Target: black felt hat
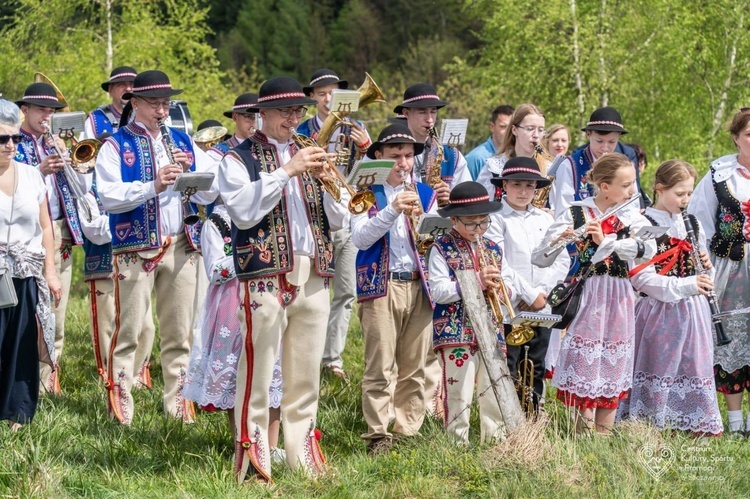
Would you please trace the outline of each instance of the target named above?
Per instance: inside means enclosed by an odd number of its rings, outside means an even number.
[[[295,106],[304,106],[315,105],[317,102],[307,97],[303,91],[301,86],[297,81],[289,77],[282,76],[269,79],[260,87],[258,102],[255,106],[256,109],[274,109],[285,108]]]
[[[149,70],[138,74],[135,78],[133,84],[132,91],[122,95],[124,99],[129,99],[133,97],[159,98],[170,97],[182,93],[183,89],[174,89],[172,86],[168,77],[164,72],[157,70]]]
[[[231,110],[228,110],[223,113],[226,118],[231,118],[233,113],[248,114],[257,113],[257,109],[254,108],[258,101],[258,94],[252,93],[244,93],[237,97]]]
[[[23,104],[31,104],[43,107],[50,107],[56,109],[60,109],[66,107],[66,104],[59,101],[55,88],[46,83],[39,82],[29,85],[25,90],[23,98],[15,102],[19,107]]]
[[[394,108],[395,114],[402,114],[403,108],[427,108],[431,107],[442,108],[450,103],[440,100],[436,90],[433,86],[427,83],[418,83],[408,87],[404,93],[403,102]]]
[[[319,69],[313,73],[308,86],[303,87],[303,90],[306,95],[311,95],[315,87],[337,84],[340,89],[348,89],[348,81],[340,79],[338,75],[333,71],[329,69]]]
[[[490,201],[489,195],[485,187],[480,183],[472,181],[466,181],[455,186],[450,192],[449,205],[437,211],[440,216],[445,218],[453,216],[468,216],[488,214],[499,211],[502,207],[502,202]]]
[[[401,114],[397,114],[396,116],[390,117],[387,118],[387,121],[392,124],[406,124],[407,120],[405,116]]]
[[[598,109],[597,109],[592,113],[586,126],[580,130],[584,131],[615,132],[619,132],[623,134],[629,133],[624,128],[620,114],[614,107],[603,107]]]
[[[382,145],[407,144],[413,144],[415,155],[421,154],[424,149],[424,145],[416,141],[408,127],[403,124],[394,124],[388,126],[381,131],[376,141],[367,148],[367,156],[372,159],[376,159],[375,153]]]
[[[224,126],[217,120],[213,119],[208,119],[203,121],[197,126],[196,131],[198,131],[211,127],[220,127]]]
[[[109,79],[101,84],[101,88],[106,92],[108,92],[110,84],[114,83],[129,82],[133,82],[137,75],[137,71],[133,67],[125,66],[122,66],[115,68],[111,71]]]
[[[492,184],[498,186],[502,186],[502,182],[508,180],[524,180],[535,181],[537,188],[546,187],[552,182],[542,175],[538,165],[534,159],[527,157],[514,157],[507,161],[504,166],[500,177],[495,177],[491,179]]]

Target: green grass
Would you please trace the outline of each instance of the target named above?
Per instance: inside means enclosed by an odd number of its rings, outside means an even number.
[[[86,298],[71,299],[62,374],[63,398],[43,397],[33,424],[14,434],[0,424],[0,494],[6,496],[63,497],[71,496],[100,497],[446,497],[747,497],[750,493],[750,442],[723,437],[699,441],[679,433],[658,432],[644,425],[623,425],[613,437],[573,438],[565,410],[549,396],[550,425],[532,428],[521,437],[497,446],[479,445],[477,414],[472,414],[472,445],[460,448],[444,436],[439,422],[427,418],[421,436],[401,443],[385,456],[368,458],[359,437],[365,430],[360,407],[363,342],[358,320],[353,317],[345,361],[352,380],[348,383],[324,378],[319,415],[323,448],[332,467],[331,473],[315,481],[280,466],[274,468],[275,485],[235,484],[232,475],[233,446],[224,414],[200,414],[198,424],[188,426],[164,417],[161,408],[161,370],[155,355],[154,390],[135,392],[136,414],[132,427],[121,427],[107,418],[104,390],[96,375],[89,334]],[[648,449],[666,449],[665,460],[674,459],[658,480],[647,471],[640,455]]]

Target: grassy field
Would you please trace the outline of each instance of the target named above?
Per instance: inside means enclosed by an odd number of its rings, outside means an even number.
[[[472,445],[460,448],[443,436],[440,423],[427,419],[420,436],[400,444],[388,455],[369,459],[358,436],[365,430],[360,405],[363,342],[357,319],[353,319],[345,360],[352,381],[324,380],[318,422],[323,434],[322,445],[333,471],[315,481],[278,465],[274,469],[275,485],[236,485],[232,478],[233,446],[224,414],[201,414],[196,425],[183,425],[162,415],[159,356],[155,356],[154,390],[135,392],[136,414],[132,427],[121,427],[106,417],[104,389],[95,374],[94,359],[89,338],[86,300],[78,297],[71,300],[62,376],[63,398],[43,397],[33,424],[14,434],[0,424],[0,494],[4,496],[65,497],[72,496],[103,497],[554,497],[747,497],[750,493],[750,441],[726,438],[696,439],[680,434],[661,433],[643,425],[621,425],[614,436],[572,438],[566,411],[548,396],[549,424],[532,426],[516,437],[496,446],[478,445],[478,425],[473,413]]]

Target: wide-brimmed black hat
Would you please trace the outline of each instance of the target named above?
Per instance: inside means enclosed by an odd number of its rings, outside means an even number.
[[[15,102],[19,107],[23,104],[31,104],[43,107],[50,107],[56,109],[60,109],[66,107],[66,104],[59,101],[54,87],[46,83],[39,82],[29,85],[25,90],[23,98]]]
[[[218,120],[212,119],[208,119],[203,121],[197,126],[196,131],[198,131],[211,127],[222,127],[223,125]]]
[[[536,188],[547,187],[552,182],[547,178],[542,175],[537,163],[534,159],[527,157],[514,157],[507,161],[504,166],[500,177],[495,177],[491,179],[492,184],[502,187],[502,182],[508,180],[527,180],[536,182]]]
[[[614,107],[603,107],[597,109],[592,113],[586,126],[580,130],[584,131],[615,132],[619,132],[623,134],[629,133],[624,128],[620,114]]]
[[[367,156],[372,159],[376,159],[375,153],[382,145],[407,144],[413,144],[415,155],[421,154],[424,149],[424,144],[418,143],[407,126],[403,124],[398,123],[385,127],[380,133],[377,140],[367,148]]]
[[[417,83],[407,88],[404,93],[403,102],[394,108],[395,114],[402,114],[403,108],[427,108],[431,107],[442,108],[450,103],[440,100],[436,90],[433,86],[427,83]]]
[[[108,92],[110,84],[114,83],[129,82],[133,82],[137,75],[137,71],[133,67],[125,66],[122,66],[115,68],[111,71],[109,79],[101,84],[101,88],[106,92]]]
[[[390,117],[387,118],[387,121],[392,124],[406,124],[407,120],[405,116],[401,114],[397,114],[396,116]]]
[[[502,207],[502,202],[490,201],[489,195],[485,187],[480,183],[472,181],[466,181],[455,186],[450,193],[450,205],[436,211],[440,216],[445,218],[453,216],[468,216],[488,214],[499,211]]]
[[[168,97],[182,93],[183,89],[174,89],[172,86],[168,77],[164,72],[156,70],[149,70],[138,74],[135,78],[133,84],[132,91],[123,94],[123,99],[129,99],[133,97],[161,98]]]
[[[252,93],[244,93],[237,97],[232,108],[224,112],[223,115],[228,118],[231,118],[233,113],[247,114],[256,113],[255,105],[258,103],[258,94]]]
[[[340,89],[348,89],[348,81],[340,79],[338,75],[333,71],[329,69],[319,69],[313,73],[308,86],[303,87],[304,93],[309,96],[316,87],[337,84]]]
[[[303,91],[301,86],[297,81],[289,77],[282,76],[269,79],[260,87],[258,102],[254,107],[258,109],[274,109],[285,108],[293,106],[304,106],[315,105],[317,102],[307,97]]]

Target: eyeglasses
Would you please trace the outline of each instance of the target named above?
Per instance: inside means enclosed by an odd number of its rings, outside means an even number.
[[[484,230],[488,228],[491,223],[491,219],[488,218],[480,222],[473,223],[469,222],[469,224],[459,217],[458,219],[464,226],[467,230],[471,231],[479,229]]]
[[[0,146],[5,146],[8,142],[12,140],[13,144],[16,145],[20,143],[24,137],[20,134],[16,134],[12,135],[3,134],[1,135],[0,136]]]
[[[543,127],[535,127],[530,125],[528,126],[522,126],[516,125],[516,128],[521,129],[527,132],[528,133],[532,133],[535,131],[537,131],[539,135],[543,135],[545,132],[545,128]]]
[[[170,100],[157,101],[153,101],[143,98],[141,98],[142,101],[149,105],[150,108],[154,110],[158,110],[160,108],[164,108],[169,109],[171,102]]]
[[[254,113],[236,113],[240,116],[249,121],[257,121],[258,114]]]
[[[294,114],[297,118],[301,118],[306,115],[308,108],[300,107],[295,109],[289,108],[278,109],[279,114],[282,118],[286,119],[290,117]]]

